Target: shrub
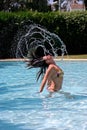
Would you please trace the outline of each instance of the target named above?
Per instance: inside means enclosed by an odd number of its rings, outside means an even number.
[[[21,28],[22,23],[26,23],[25,22],[30,20],[31,21],[34,23],[39,24],[44,27],[51,32],[57,34],[63,40],[66,45],[68,53],[71,54],[83,54],[87,53],[87,11],[62,12],[48,12],[44,13],[40,12],[25,11],[21,12],[17,12],[11,13],[13,12],[8,13],[4,12],[0,12],[0,56],[1,54],[0,58],[11,57],[11,54],[7,52],[10,52],[12,41],[17,32],[19,28]],[[7,51],[3,50],[4,47]]]

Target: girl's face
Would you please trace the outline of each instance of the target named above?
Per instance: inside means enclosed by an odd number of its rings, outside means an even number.
[[[53,57],[49,55],[46,56],[44,56],[43,59],[43,61],[44,59],[47,64],[51,64],[54,63]]]

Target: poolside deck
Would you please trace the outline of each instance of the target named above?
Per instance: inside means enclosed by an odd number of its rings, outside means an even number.
[[[55,61],[62,61],[60,60],[67,61],[87,61],[87,58],[54,58]],[[11,61],[9,62],[16,61],[27,61],[29,59],[0,59],[0,62],[4,62]]]

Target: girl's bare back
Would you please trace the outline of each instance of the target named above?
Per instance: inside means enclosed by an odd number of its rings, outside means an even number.
[[[54,92],[60,90],[62,86],[63,78],[63,72],[60,68],[55,65],[51,65],[51,68],[49,65],[50,69],[50,72],[48,78],[48,85],[47,89],[52,92]],[[50,85],[49,83],[50,81]]]

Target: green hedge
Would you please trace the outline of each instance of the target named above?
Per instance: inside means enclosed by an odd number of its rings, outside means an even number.
[[[16,35],[18,29],[21,28],[21,24],[26,21],[30,20],[37,24],[39,24],[43,26],[49,30],[49,31],[54,33],[60,36],[60,37],[64,42],[66,44],[67,50],[69,54],[83,54],[87,53],[87,11],[83,11],[63,12],[51,12],[43,13],[39,12],[25,11],[26,12],[21,12],[11,13],[13,12],[8,13],[4,12],[0,12],[0,58],[4,58],[11,57],[10,50],[10,48],[12,44],[12,40],[13,40],[15,35]],[[7,51],[3,51],[5,50],[2,48],[7,48]]]

